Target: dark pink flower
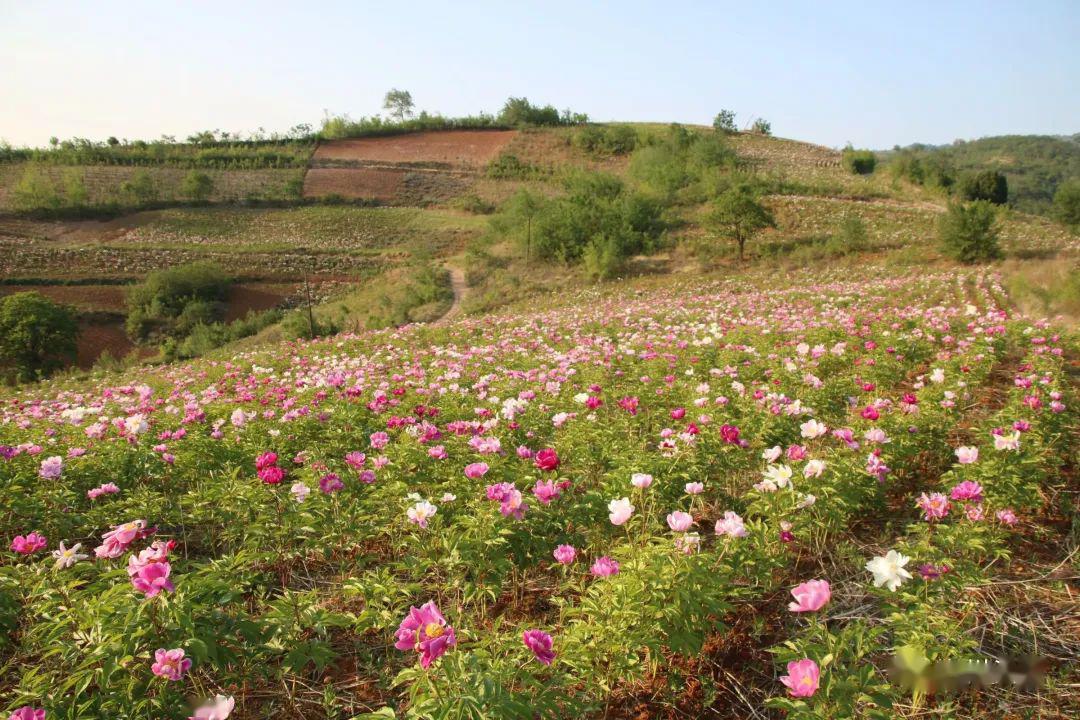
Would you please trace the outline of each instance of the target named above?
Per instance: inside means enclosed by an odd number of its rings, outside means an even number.
[[[526,647],[530,649],[534,654],[537,660],[543,664],[550,665],[555,658],[555,654],[552,650],[552,637],[546,632],[536,629],[523,631],[523,641]]]
[[[537,468],[543,471],[554,471],[559,467],[560,461],[558,456],[555,450],[551,448],[545,448],[537,452],[534,459],[534,463]]]
[[[426,669],[450,647],[456,645],[454,629],[447,622],[433,601],[429,601],[419,608],[413,606],[399,626],[396,635],[395,647],[403,651],[414,650],[421,654],[421,666]]]
[[[155,661],[151,667],[153,673],[170,681],[179,681],[191,667],[192,661],[185,657],[185,651],[179,648],[174,649],[158,649],[155,653]]]

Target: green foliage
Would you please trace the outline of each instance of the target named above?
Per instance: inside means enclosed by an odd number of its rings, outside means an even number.
[[[476,193],[467,193],[454,199],[451,203],[452,206],[466,212],[477,215],[489,215],[495,212],[496,206],[492,203],[481,198]]]
[[[696,200],[707,191],[706,186],[715,186],[721,177],[729,174],[737,166],[737,157],[722,134],[690,130],[680,125],[672,125],[663,136],[651,136],[632,155],[629,170],[630,175],[642,189],[666,202],[675,200],[677,194],[685,190],[689,200]]]
[[[985,201],[977,201],[966,204],[952,204],[946,213],[940,218],[938,226],[938,238],[944,252],[952,258],[965,263],[972,263],[993,260],[1002,256],[998,243],[997,211],[992,203]]]
[[[726,191],[714,200],[706,219],[707,226],[722,236],[735,241],[738,246],[740,260],[745,258],[745,242],[755,233],[767,227],[775,227],[775,220],[770,210],[760,203],[753,193],[744,186],[736,186]]]
[[[957,185],[957,195],[964,201],[972,201],[983,200],[999,205],[1004,205],[1008,199],[1008,188],[1006,176],[996,170],[985,170],[977,172],[969,172],[962,174]]]
[[[869,150],[856,150],[850,144],[843,150],[841,162],[843,167],[853,174],[867,175],[873,173],[877,162],[875,153]]]
[[[197,202],[204,202],[208,200],[213,191],[214,187],[213,181],[207,174],[193,170],[185,176],[180,186],[180,193],[191,200]]]
[[[281,321],[283,316],[282,310],[271,309],[261,312],[249,311],[245,317],[228,323],[208,321],[195,323],[181,340],[167,339],[162,348],[165,360],[186,359],[199,357],[214,349],[226,344],[255,334],[263,329]]]
[[[306,167],[314,146],[310,126],[300,125],[283,135],[267,140],[241,141],[218,131],[206,131],[193,135],[190,143],[179,143],[169,137],[154,141],[136,141],[97,142],[82,138],[74,138],[60,142],[58,138],[49,149],[0,147],[0,163],[29,162],[51,165],[76,166],[85,165],[138,166],[159,166],[226,170],[243,170]]]
[[[20,292],[0,298],[0,368],[8,377],[23,381],[44,377],[74,360],[78,333],[78,325],[73,311],[65,306],[57,304],[36,292]]]
[[[751,132],[762,135],[771,136],[772,132],[771,123],[763,118],[756,118],[751,127]]]
[[[551,169],[521,160],[517,155],[507,152],[503,152],[488,164],[486,171],[487,176],[494,179],[516,179],[520,180],[541,179],[548,177],[552,174]]]
[[[384,96],[383,108],[391,113],[391,115],[397,118],[398,122],[403,122],[405,118],[411,116],[413,111],[414,103],[410,92],[404,90],[392,89]]]
[[[868,248],[869,244],[866,226],[862,219],[856,215],[849,215],[843,219],[838,231],[830,237],[826,249],[832,254],[841,256],[863,252]]]
[[[26,165],[20,178],[12,190],[13,205],[18,209],[25,211],[48,210],[55,210],[65,206],[65,201],[62,195],[50,177],[41,166],[35,163]]]
[[[890,171],[894,179],[904,179],[915,184],[920,185],[933,189],[942,189],[947,190],[955,183],[956,172],[948,158],[942,156],[919,154],[910,150],[904,150],[896,154],[889,162]]]
[[[228,293],[231,281],[220,267],[211,263],[199,262],[151,273],[142,284],[135,286],[129,291],[127,301],[128,308],[127,331],[133,340],[143,341],[153,334],[181,337],[192,331],[198,324],[211,324],[219,320],[224,313],[224,302]]]
[[[482,113],[476,116],[468,116],[457,118],[450,118],[422,111],[416,117],[404,119],[400,121],[376,116],[353,119],[349,115],[328,116],[323,119],[318,136],[325,140],[373,136],[387,136],[414,132],[468,129],[496,129],[504,126],[492,115]]]
[[[1062,223],[1075,229],[1080,229],[1080,178],[1074,178],[1062,183],[1054,194],[1053,203],[1055,217]]]
[[[532,105],[526,97],[510,97],[505,103],[496,119],[500,125],[511,127],[524,126],[552,126],[581,124],[588,121],[587,115],[572,112],[568,109],[563,111],[561,115],[555,107],[549,104],[544,106]]]
[[[590,153],[597,155],[624,155],[633,151],[637,144],[637,132],[632,126],[623,124],[605,125],[593,125],[584,126],[576,131],[572,137],[572,141],[575,146]]]
[[[737,127],[735,123],[736,112],[724,109],[719,112],[714,119],[713,126],[716,131],[731,135],[737,131]]]
[[[158,199],[158,190],[152,176],[147,171],[140,169],[120,185],[119,190],[121,197],[125,203],[134,206],[146,205]]]

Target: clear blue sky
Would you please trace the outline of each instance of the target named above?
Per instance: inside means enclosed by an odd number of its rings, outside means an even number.
[[[425,2],[229,2],[225,1],[67,2],[0,0],[0,137],[14,144],[43,145],[50,136],[153,138],[164,133],[183,136],[200,129],[281,130],[300,122],[317,123],[325,110],[357,116],[380,112],[383,93],[392,86],[410,90],[419,108],[455,115],[497,110],[510,94],[585,112],[593,118],[708,123],[720,108],[734,109],[740,125],[759,115],[771,121],[775,134],[835,146],[847,143],[879,149],[918,141],[938,143],[999,133],[1080,133],[1080,0],[1014,2],[726,2]]]

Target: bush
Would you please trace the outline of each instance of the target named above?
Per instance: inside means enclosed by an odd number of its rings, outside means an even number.
[[[12,190],[13,203],[16,208],[24,211],[47,210],[56,210],[64,206],[64,199],[47,173],[36,164],[28,164],[24,169],[20,178]]]
[[[902,150],[889,163],[891,173],[894,179],[904,179],[915,184],[931,188],[948,189],[955,183],[956,172],[947,159],[939,155],[921,155],[909,150]]]
[[[489,215],[496,211],[496,206],[492,203],[484,200],[474,193],[469,193],[454,199],[451,204],[453,207],[472,214],[483,215]]]
[[[722,134],[695,132],[679,125],[672,125],[661,137],[652,137],[635,151],[630,162],[630,175],[646,189],[665,200],[671,200],[677,192],[693,185],[698,186],[699,193],[703,185],[715,184],[717,173],[726,174],[736,167],[737,157]]]
[[[11,378],[26,381],[45,377],[75,360],[78,327],[75,315],[68,307],[55,303],[37,292],[19,292],[0,299],[0,365]]]
[[[231,281],[220,267],[211,263],[199,262],[151,273],[143,283],[132,288],[128,294],[127,303],[129,312],[126,325],[129,335],[136,341],[144,340],[156,330],[166,335],[184,335],[197,324],[214,322],[222,316]]]
[[[567,109],[561,115],[555,107],[549,104],[544,106],[534,106],[524,97],[516,98],[511,96],[505,103],[496,119],[500,125],[512,127],[519,126],[550,126],[580,124],[588,121],[587,115],[572,112]]]
[[[521,160],[513,153],[503,152],[488,164],[486,172],[489,177],[496,179],[517,179],[521,180],[542,178],[551,175],[551,170]]]
[[[214,187],[213,181],[207,174],[196,171],[191,171],[185,177],[180,186],[180,194],[195,202],[204,202],[208,200],[213,191]]]
[[[714,119],[713,126],[716,131],[727,134],[731,134],[736,132],[735,118],[736,114],[732,111],[724,109],[720,111]]]
[[[769,136],[772,134],[771,123],[763,118],[758,118],[753,123],[751,127],[751,132],[762,135]]]
[[[844,150],[842,154],[842,166],[850,172],[854,174],[866,175],[873,173],[876,165],[876,156],[871,150],[855,150],[852,146],[848,145]]]
[[[150,173],[145,170],[139,169],[130,178],[122,183],[119,188],[120,194],[123,201],[130,205],[139,206],[154,202],[158,197],[158,190]]]
[[[1075,178],[1062,183],[1055,192],[1053,201],[1055,217],[1062,223],[1075,229],[1080,228],[1080,178]]]
[[[621,155],[630,153],[635,149],[637,142],[637,132],[632,126],[621,124],[615,125],[590,125],[583,127],[574,134],[573,139],[574,145],[590,153],[601,155]]]
[[[967,173],[961,176],[957,189],[959,197],[965,201],[986,201],[999,205],[1004,205],[1008,199],[1008,192],[1007,179],[1002,173],[992,170],[987,170],[975,173]]]
[[[832,235],[826,243],[825,250],[828,255],[841,256],[865,251],[869,245],[867,232],[865,224],[859,216],[849,216],[844,218],[837,232]]]
[[[997,259],[1002,255],[998,243],[997,211],[992,203],[985,201],[977,201],[967,204],[952,204],[938,223],[938,237],[943,250],[949,257],[964,263],[972,263]]]

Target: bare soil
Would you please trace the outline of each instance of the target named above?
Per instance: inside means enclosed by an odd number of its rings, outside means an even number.
[[[461,166],[480,167],[493,160],[518,133],[514,130],[457,130],[413,133],[391,136],[327,141],[320,144],[313,157],[313,163],[317,165],[321,161],[356,161],[398,163],[442,163]]]

